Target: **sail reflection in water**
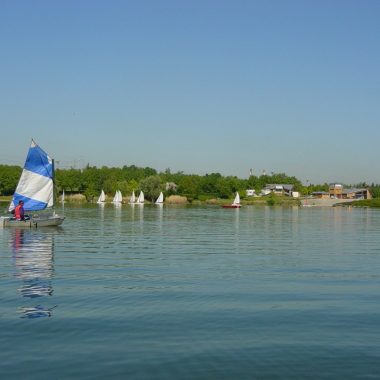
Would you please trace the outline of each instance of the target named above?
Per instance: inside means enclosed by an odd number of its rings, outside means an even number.
[[[21,285],[18,290],[23,297],[31,300],[40,299],[53,295],[52,279],[54,272],[53,259],[54,237],[52,233],[47,231],[17,229],[12,232],[13,255],[15,267],[15,276],[21,280]],[[21,307],[22,318],[34,318],[51,316],[53,307],[49,308],[41,305],[33,303],[32,305]]]

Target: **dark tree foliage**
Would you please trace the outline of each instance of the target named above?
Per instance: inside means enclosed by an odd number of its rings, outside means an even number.
[[[378,185],[372,184],[369,189],[371,193],[373,198],[380,198],[380,185],[378,184],[376,184]]]
[[[18,166],[2,165],[0,165],[0,195],[12,195],[14,192],[21,174],[22,170],[22,168]]]

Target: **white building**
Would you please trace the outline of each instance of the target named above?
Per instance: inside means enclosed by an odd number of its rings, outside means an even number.
[[[254,189],[249,189],[247,190],[246,191],[246,196],[250,197],[255,196],[257,196]]]
[[[295,198],[299,198],[299,192],[297,192],[293,191],[293,185],[289,184],[267,184],[263,190],[262,188],[261,195],[265,196],[270,194],[273,193],[277,195],[282,195],[291,196]]]

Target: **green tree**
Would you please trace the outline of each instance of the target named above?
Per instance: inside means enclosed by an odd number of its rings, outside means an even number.
[[[93,202],[96,197],[98,196],[98,192],[94,187],[92,183],[88,185],[84,193],[85,196],[87,201],[89,202]]]
[[[72,168],[68,170],[58,169],[56,171],[56,185],[61,189],[66,189],[70,191],[80,191],[81,189],[82,182],[81,175],[81,171],[78,169],[74,169]]]
[[[3,195],[12,195],[14,192],[22,172],[22,168],[18,166],[2,165],[0,165],[0,194]]]
[[[217,196],[223,199],[227,199],[230,198],[233,191],[231,186],[231,182],[227,179],[223,177],[219,178],[216,181],[215,187],[217,192]]]
[[[190,199],[194,199],[198,198],[200,191],[200,177],[195,175],[182,175],[180,176],[179,176],[176,183],[177,183],[178,187],[178,194],[188,197]]]
[[[139,182],[139,187],[144,193],[146,198],[151,200],[153,202],[158,196],[162,188],[161,180],[160,176],[156,175],[152,175],[143,179]]]

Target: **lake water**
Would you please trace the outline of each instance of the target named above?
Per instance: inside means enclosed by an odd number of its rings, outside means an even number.
[[[65,207],[66,219],[62,227],[31,230],[0,229],[0,379],[7,379],[261,379],[376,379],[380,377],[380,211],[373,209],[245,207],[239,210],[228,210],[217,207],[153,206],[110,206]]]

